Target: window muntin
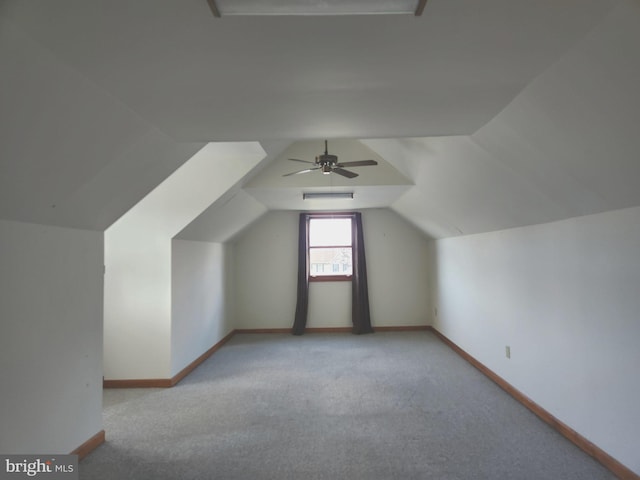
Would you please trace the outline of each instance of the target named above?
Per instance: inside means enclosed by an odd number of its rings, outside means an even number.
[[[345,216],[324,217],[310,218],[309,223],[309,242],[310,280],[315,281],[340,280],[350,280],[352,273],[352,218]]]

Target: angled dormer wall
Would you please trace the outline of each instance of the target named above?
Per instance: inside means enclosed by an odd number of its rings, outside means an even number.
[[[105,231],[105,276],[104,341],[105,345],[104,360],[105,379],[137,379],[170,378],[186,365],[173,365],[172,360],[172,239],[187,225],[242,178],[264,158],[265,152],[257,142],[242,143],[213,143],[206,146]],[[190,335],[199,336],[200,332],[195,331]],[[204,352],[194,352],[194,358]],[[219,260],[225,257],[221,254],[216,256]],[[216,321],[224,321],[219,315]]]

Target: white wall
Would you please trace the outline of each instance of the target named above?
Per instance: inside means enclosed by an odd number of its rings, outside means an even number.
[[[104,370],[106,379],[141,379],[170,378],[172,370],[171,351],[172,340],[171,313],[171,239],[259,163],[264,157],[264,152],[257,142],[231,143],[209,143],[105,231],[105,261],[106,265],[104,315]]]
[[[429,324],[430,317],[430,299],[425,294],[429,289],[429,260],[427,251],[428,241],[418,230],[396,213],[389,209],[363,210],[363,223],[367,263],[370,304],[373,325],[405,326]]]
[[[640,338],[640,207],[636,207],[545,224],[490,233],[440,240],[432,244],[434,271],[438,282],[433,294],[434,307],[439,309],[433,324],[438,330],[548,411],[627,466],[639,473],[640,417],[637,410],[640,399],[640,377],[637,373],[640,357],[638,342]],[[505,357],[505,345],[511,346],[511,360]]]
[[[228,247],[220,243],[199,242],[174,239],[172,243],[172,310],[171,343],[172,347],[171,360],[171,376],[175,375],[233,330],[232,304],[229,302],[231,282],[227,274],[232,272],[229,263]]]
[[[270,211],[257,220],[234,241],[235,293],[235,328],[288,328],[292,326],[295,307],[296,278],[298,213],[285,211]]]
[[[2,330],[0,337],[0,383],[2,387],[0,398],[0,451],[8,454],[69,453],[102,429],[102,337],[103,237],[100,232],[54,227],[0,220],[0,315]]]
[[[290,328],[293,323],[296,301],[298,212],[272,211],[262,217],[235,241],[236,304],[235,308],[236,328]],[[362,211],[368,274],[371,317],[373,326],[427,325],[429,318],[429,302],[426,293],[429,287],[427,241],[420,233],[392,211],[385,209],[373,209]],[[319,282],[311,284],[307,327],[351,327],[351,284],[347,282]]]

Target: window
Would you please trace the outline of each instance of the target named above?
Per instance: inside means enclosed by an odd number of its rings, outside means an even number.
[[[352,215],[344,214],[319,214],[311,216],[309,220],[309,249],[310,281],[347,281],[352,279]]]

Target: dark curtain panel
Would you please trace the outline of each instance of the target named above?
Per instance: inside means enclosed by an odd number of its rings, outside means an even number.
[[[351,217],[353,222],[352,235],[353,258],[352,289],[352,314],[353,334],[373,333],[370,317],[366,263],[361,213],[357,212],[343,216]],[[310,269],[308,253],[309,237],[309,222],[313,214],[301,213],[299,218],[297,302],[294,323],[292,330],[293,335],[304,335],[307,319],[309,294],[309,279]]]
[[[301,212],[299,220],[298,249],[298,270],[297,293],[297,300],[294,324],[292,330],[293,335],[302,335],[305,330],[307,320],[309,285],[309,261],[307,252],[308,248],[308,229],[309,215]]]
[[[365,252],[361,213],[355,212],[353,221],[354,223],[352,231],[353,239],[353,265],[352,288],[352,313],[353,333],[358,334],[373,333],[370,316],[367,277]]]

